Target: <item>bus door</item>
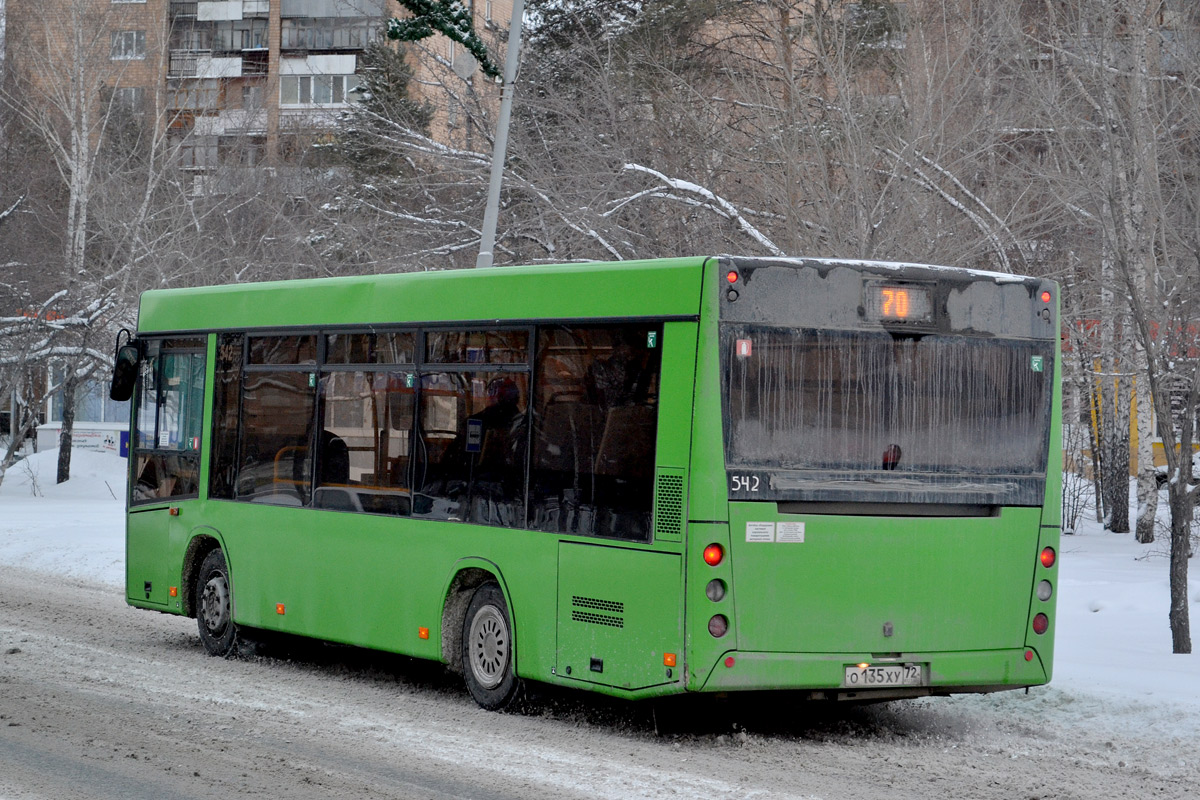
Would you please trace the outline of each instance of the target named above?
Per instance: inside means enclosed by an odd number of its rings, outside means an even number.
[[[204,340],[198,338],[146,339],[136,392],[130,458],[129,512],[127,526],[127,598],[140,604],[167,605],[170,601],[168,551],[172,530],[181,536],[186,521],[180,521],[180,502],[198,496],[200,440],[203,418],[205,358]]]

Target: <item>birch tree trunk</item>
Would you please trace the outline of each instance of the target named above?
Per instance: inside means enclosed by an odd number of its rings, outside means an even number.
[[[1138,346],[1138,377],[1136,387],[1137,429],[1138,433],[1137,508],[1135,535],[1139,543],[1153,543],[1155,536],[1155,524],[1158,505],[1157,471],[1154,462],[1154,435],[1153,406],[1145,347]]]
[[[70,468],[73,430],[74,426],[77,382],[74,369],[69,369],[61,390],[61,396],[63,405],[61,427],[59,438],[59,448],[56,483],[63,483],[70,479]]]

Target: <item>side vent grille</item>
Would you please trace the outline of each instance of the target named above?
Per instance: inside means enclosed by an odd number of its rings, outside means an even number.
[[[571,617],[573,621],[617,628],[624,628],[623,616],[624,610],[624,603],[578,596],[573,596]],[[587,612],[576,609],[589,609]]]
[[[682,540],[684,509],[684,479],[682,475],[660,472],[657,477],[656,484],[654,516],[654,524],[655,538],[676,541]]]

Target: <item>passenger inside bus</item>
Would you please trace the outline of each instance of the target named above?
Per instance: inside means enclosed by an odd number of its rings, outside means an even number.
[[[344,439],[327,429],[323,429],[321,433],[320,466],[320,485],[337,484],[349,484],[350,478],[349,449]]]

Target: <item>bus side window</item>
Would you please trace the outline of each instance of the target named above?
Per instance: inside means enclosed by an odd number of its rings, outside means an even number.
[[[311,439],[315,391],[309,388],[307,374],[295,372],[260,372],[246,374],[242,405],[242,430],[243,442],[236,484],[236,499],[283,505],[304,505],[307,499],[311,460]]]
[[[214,381],[213,421],[210,448],[211,460],[209,493],[212,498],[234,499],[237,468],[237,451],[239,412],[242,384],[244,336],[240,334],[222,334],[218,336]]]
[[[277,505],[300,506],[309,505],[312,478],[315,408],[317,390],[315,366],[310,366],[315,348],[315,336],[252,336],[242,390],[241,409],[241,444],[235,484],[235,499]]]
[[[650,535],[660,359],[661,325],[626,325],[585,327],[549,327],[539,330],[537,384],[533,392],[540,404],[534,411],[530,498],[530,527],[540,530],[646,541]]]
[[[424,507],[416,509],[418,515],[508,527],[524,527],[525,484],[528,407],[528,375],[522,372],[470,372],[428,373],[422,376],[422,389],[416,487]]]
[[[409,478],[409,449],[414,391],[412,371],[381,370],[377,371],[331,372],[322,376],[320,397],[321,445],[318,457],[318,480],[314,495],[314,506],[327,509],[393,515],[410,515],[412,506]]]

